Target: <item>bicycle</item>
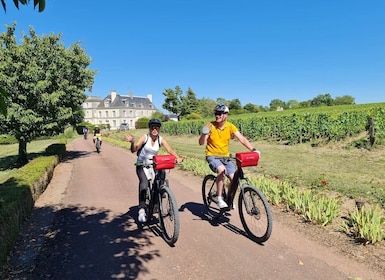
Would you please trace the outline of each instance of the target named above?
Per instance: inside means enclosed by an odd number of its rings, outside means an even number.
[[[169,245],[173,246],[176,242],[178,240],[180,228],[180,222],[177,202],[175,197],[169,186],[169,183],[166,177],[165,169],[174,169],[176,162],[175,156],[169,155],[155,155],[151,163],[136,163],[137,166],[144,166],[145,172],[149,179],[145,204],[147,217],[149,217],[147,224],[152,218],[156,218],[154,214],[158,214],[157,218],[160,224],[162,231],[162,235],[164,239]]]
[[[95,145],[97,153],[100,153],[101,146],[100,141],[100,137],[98,136],[96,136],[95,143]]]
[[[214,218],[218,218],[231,209],[236,192],[239,190],[238,203],[238,208],[240,219],[244,228],[250,239],[258,243],[266,242],[270,238],[272,231],[272,213],[268,201],[262,192],[256,187],[251,185],[250,180],[244,175],[243,167],[252,166],[258,166],[259,154],[254,152],[238,152],[235,157],[231,155],[228,157],[217,157],[222,160],[231,160],[236,161],[237,170],[234,174],[234,178],[230,184],[228,194],[224,186],[222,195],[229,207],[221,210],[217,205],[217,193],[216,176],[212,174],[206,175],[202,183],[202,195],[204,204],[209,212]]]

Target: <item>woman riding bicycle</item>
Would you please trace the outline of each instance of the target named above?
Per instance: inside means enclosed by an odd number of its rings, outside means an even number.
[[[234,124],[227,121],[229,110],[227,106],[220,104],[214,108],[215,121],[208,123],[203,126],[201,135],[199,139],[199,146],[207,143],[205,152],[207,161],[211,170],[217,174],[216,185],[217,183],[218,208],[228,208],[227,203],[223,200],[222,194],[225,183],[226,175],[231,180],[233,179],[236,168],[234,163],[230,161],[221,160],[220,157],[229,157],[229,151],[230,139],[234,136],[248,149],[257,153],[260,154],[251,144],[246,137],[241,134]]]
[[[174,155],[178,163],[182,163],[182,158],[177,155],[175,151],[171,148],[167,142],[163,137],[159,135],[160,128],[162,124],[160,120],[156,119],[151,119],[148,124],[149,129],[149,133],[141,136],[134,145],[134,137],[131,135],[125,135],[125,140],[131,143],[131,153],[138,152],[137,164],[139,163],[136,168],[136,172],[139,180],[139,204],[138,221],[142,223],[146,222],[147,218],[146,216],[145,205],[146,193],[148,184],[148,180],[142,165],[141,164],[146,163],[150,160],[152,160],[153,156],[158,154],[160,147],[163,146],[169,154]]]

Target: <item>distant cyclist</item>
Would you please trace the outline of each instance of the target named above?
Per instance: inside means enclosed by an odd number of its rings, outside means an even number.
[[[98,125],[95,125],[95,127],[93,131],[93,140],[94,144],[96,142],[96,138],[99,137],[100,142],[100,146],[102,145],[101,130]]]
[[[167,142],[159,133],[162,124],[159,119],[151,119],[148,124],[149,129],[149,133],[141,136],[135,144],[133,135],[125,135],[125,140],[131,143],[131,153],[137,152],[137,163],[141,163],[141,164],[149,162],[153,157],[153,156],[158,154],[160,147],[163,146],[169,154],[174,155],[178,163],[182,162],[182,158],[178,156],[176,152],[171,148]],[[148,179],[145,173],[143,165],[137,165],[136,170],[137,175],[139,180],[139,202],[138,221],[142,223],[147,221],[145,206],[146,193],[148,184]]]
[[[234,162],[220,159],[220,157],[227,157],[230,155],[229,151],[230,139],[234,136],[249,150],[259,153],[251,144],[246,137],[241,134],[235,125],[227,121],[229,110],[227,106],[220,104],[214,108],[215,121],[208,123],[203,126],[201,135],[199,139],[199,146],[207,143],[205,152],[207,161],[211,170],[217,174],[216,185],[217,183],[218,206],[221,208],[227,208],[228,206],[224,200],[222,194],[225,183],[226,176],[231,180],[233,179],[236,168]]]
[[[83,127],[83,131],[84,139],[87,139],[88,131],[88,127],[84,126],[86,127]]]

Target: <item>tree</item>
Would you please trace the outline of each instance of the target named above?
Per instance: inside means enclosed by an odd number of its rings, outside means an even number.
[[[5,116],[7,113],[7,108],[5,104],[5,100],[9,97],[9,94],[5,91],[3,87],[0,86],[0,114],[2,114]],[[45,8],[45,0],[34,0],[34,8],[36,8],[37,4],[39,7],[39,12],[42,12]],[[14,3],[17,8],[19,9],[19,2],[23,5],[27,5],[30,1],[31,0],[13,0]],[[6,4],[4,0],[1,0],[1,1],[4,11],[6,11]]]
[[[214,112],[214,109],[217,104],[214,100],[207,98],[203,98],[198,100],[198,113],[203,117],[209,117],[213,116]]]
[[[21,165],[27,162],[27,143],[41,136],[62,133],[68,125],[75,125],[83,120],[81,105],[86,98],[85,89],[91,89],[96,72],[87,68],[92,61],[78,43],[71,45],[67,50],[63,45],[60,35],[51,34],[40,37],[35,33],[34,29],[30,26],[29,35],[24,34],[18,45],[15,36],[16,22],[11,26],[6,26],[8,32],[0,33],[0,82],[10,97],[5,100],[8,111],[7,117],[0,115],[0,133],[8,133],[15,136],[19,143],[19,152],[18,161]]]
[[[351,105],[355,104],[355,99],[352,97],[348,95],[345,95],[341,97],[336,97],[334,101],[334,104],[337,105]]]
[[[39,12],[42,12],[45,8],[45,0],[34,0],[34,8],[36,8],[36,6],[39,6]],[[19,8],[19,3],[23,5],[28,5],[30,1],[31,0],[13,0],[14,4],[18,10]],[[1,1],[4,11],[6,11],[6,5],[5,0],[1,0]]]
[[[283,101],[279,99],[274,99],[270,102],[269,106],[270,104],[270,110],[272,111],[276,111],[278,108],[279,107],[285,108],[286,107],[286,103]]]
[[[182,90],[179,86],[175,86],[175,90],[169,88],[165,90],[162,94],[166,97],[164,103],[161,107],[173,113],[177,114],[179,118],[186,116],[192,113],[197,112],[198,105],[198,101],[195,94],[191,88],[188,88],[187,92],[185,97]]]
[[[241,103],[239,99],[234,99],[230,101],[229,104],[229,110],[241,110],[242,108],[242,107]]]
[[[247,103],[243,108],[245,110],[251,113],[255,113],[259,112],[259,107],[256,105],[251,103]]]
[[[183,93],[181,88],[177,85],[174,90],[170,88],[166,89],[165,90],[162,94],[166,97],[164,102],[162,106],[162,108],[179,116],[180,116],[182,109],[182,97]]]
[[[192,113],[197,113],[198,103],[196,96],[196,95],[193,90],[189,87],[186,93],[186,96],[181,96],[182,105],[181,106],[181,116],[185,116],[188,115]]]
[[[328,93],[326,94],[321,94],[314,98],[310,101],[310,105],[313,107],[324,106],[332,106],[334,105],[334,101],[330,94]]]

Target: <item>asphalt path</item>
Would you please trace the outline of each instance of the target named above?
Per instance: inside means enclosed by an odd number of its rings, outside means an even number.
[[[96,153],[91,139],[86,140],[79,138],[68,144],[68,159],[57,167],[52,180],[46,191],[37,202],[33,216],[29,222],[29,229],[24,230],[22,239],[10,262],[15,267],[11,279],[274,279],[355,279],[383,279],[382,275],[376,274],[362,264],[341,256],[327,248],[323,247],[274,219],[272,237],[263,245],[258,244],[247,238],[240,221],[237,210],[231,211],[229,215],[216,222],[211,219],[202,203],[201,188],[202,179],[176,168],[167,173],[171,188],[175,195],[179,206],[181,225],[179,238],[174,247],[169,246],[162,238],[156,225],[141,227],[136,223],[138,198],[138,182],[134,165],[136,155],[104,142],[100,154]]]

